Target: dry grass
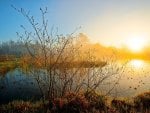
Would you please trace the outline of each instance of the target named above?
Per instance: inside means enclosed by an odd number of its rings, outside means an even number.
[[[19,63],[16,61],[2,61],[4,62],[0,62],[0,75],[4,75],[8,72],[15,69],[18,65]]]
[[[66,96],[60,98],[56,98],[53,100],[48,102],[47,100],[43,105],[42,101],[33,102],[15,101],[9,103],[5,105],[1,105],[0,108],[0,113],[2,112],[3,113],[150,113],[150,104],[146,102],[150,102],[149,97],[149,92],[144,93],[137,96],[132,100],[134,100],[133,102],[135,103],[130,103],[124,100],[115,99],[111,101],[112,105],[112,106],[107,105],[106,100],[106,96],[104,99],[103,95],[100,95],[94,92],[85,92],[87,93],[82,93],[77,95],[73,93],[69,93],[65,95]],[[138,105],[143,105],[138,107],[142,107],[142,109],[138,109],[137,106]]]

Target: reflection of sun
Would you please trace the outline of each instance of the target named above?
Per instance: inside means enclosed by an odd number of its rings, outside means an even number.
[[[136,68],[141,68],[143,65],[143,61],[141,60],[132,60],[130,63],[130,65]]]
[[[129,38],[126,42],[127,47],[134,52],[138,52],[142,51],[142,50],[146,44],[147,40],[143,37],[133,36]]]

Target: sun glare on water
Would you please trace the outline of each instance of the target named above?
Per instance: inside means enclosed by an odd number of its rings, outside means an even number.
[[[132,60],[130,63],[131,66],[135,68],[142,68],[144,63],[142,60]]]

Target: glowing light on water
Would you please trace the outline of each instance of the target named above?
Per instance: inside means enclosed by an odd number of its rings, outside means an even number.
[[[130,63],[131,66],[135,68],[142,68],[144,66],[144,62],[141,60],[132,60]]]

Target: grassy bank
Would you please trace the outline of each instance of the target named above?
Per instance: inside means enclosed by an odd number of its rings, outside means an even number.
[[[15,61],[2,61],[4,62],[0,62],[0,75],[4,75],[8,72],[12,70],[13,70],[18,66],[19,62]]]
[[[20,63],[16,60],[18,60],[15,56],[11,55],[0,55],[0,75],[4,75],[8,72],[15,69],[18,65]]]
[[[138,95],[133,98],[129,100],[112,99],[108,99],[108,98],[98,94],[94,92],[85,92],[87,93],[82,93],[77,95],[73,93],[67,94],[63,97],[61,98],[57,98],[52,101],[48,102],[47,100],[43,105],[42,101],[33,102],[27,101],[29,102],[21,101],[14,101],[7,104],[3,105],[0,106],[0,112],[3,113],[150,113],[150,92],[146,92],[142,94]]]

